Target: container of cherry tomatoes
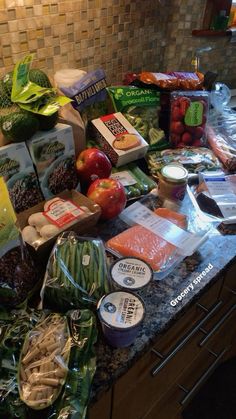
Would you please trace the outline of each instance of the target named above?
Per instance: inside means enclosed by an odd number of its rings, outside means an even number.
[[[206,142],[206,125],[209,109],[209,96],[208,92],[202,91],[192,91],[188,92],[184,91],[176,91],[171,93],[170,125],[169,136],[172,147],[176,148],[190,146],[198,147],[200,146],[204,146]]]

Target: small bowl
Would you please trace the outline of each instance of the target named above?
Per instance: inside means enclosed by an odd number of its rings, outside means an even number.
[[[114,291],[102,297],[99,302],[97,307],[98,311],[98,316],[102,327],[103,333],[108,343],[112,346],[118,348],[127,347],[133,343],[139,331],[145,315],[145,307],[142,299],[138,296],[132,293],[124,291]]]

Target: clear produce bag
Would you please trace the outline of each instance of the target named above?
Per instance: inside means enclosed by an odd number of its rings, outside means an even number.
[[[154,272],[154,279],[163,279],[187,256],[192,255],[201,245],[207,239],[210,232],[213,227],[210,223],[204,223],[197,214],[192,205],[178,206],[175,203],[174,210],[172,210],[174,203],[170,201],[162,202],[157,195],[152,193],[127,208],[120,214],[121,222],[116,230],[117,234],[107,240],[106,244],[107,250],[119,257],[123,256],[138,257],[142,259],[150,265]]]
[[[108,281],[105,251],[102,241],[98,239],[86,238],[77,236],[74,232],[64,232],[59,236],[50,256],[48,263],[41,294],[42,302],[44,308],[50,308],[59,311],[65,311],[83,306],[90,306],[96,305],[97,301],[108,291]]]
[[[78,419],[85,419],[86,410],[89,399],[91,384],[96,367],[96,361],[93,347],[97,337],[94,315],[88,310],[77,310],[68,312],[65,316],[58,314],[31,310],[33,311],[15,311],[6,319],[6,315],[0,314],[0,326],[5,332],[0,342],[1,365],[0,370],[0,393],[1,397],[0,412],[0,418],[35,419],[39,418],[50,419],[68,419],[74,417]]]

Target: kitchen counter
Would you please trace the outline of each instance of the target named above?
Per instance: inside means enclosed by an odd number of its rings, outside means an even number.
[[[92,403],[99,399],[103,392],[109,389],[119,377],[126,373],[131,366],[147,351],[157,338],[167,330],[176,320],[182,316],[192,303],[196,300],[216,281],[224,274],[228,267],[236,261],[236,235],[232,234],[225,234],[214,228],[206,242],[191,257],[187,257],[175,270],[164,279],[160,281],[154,281],[143,291],[138,292],[145,302],[146,310],[146,316],[141,330],[134,343],[130,347],[121,349],[115,349],[106,344],[100,331],[100,337],[96,348],[97,354],[97,369],[94,380],[92,390]],[[114,230],[114,225],[107,223],[105,230],[103,225],[100,236],[105,240],[118,232]],[[188,291],[181,301],[181,292],[188,288]],[[209,270],[205,275],[199,276],[209,265]],[[193,282],[197,277],[200,281],[197,285]],[[173,301],[179,296],[179,300]]]

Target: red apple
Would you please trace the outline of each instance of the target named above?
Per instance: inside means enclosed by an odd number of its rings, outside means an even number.
[[[90,186],[87,192],[87,196],[101,207],[102,211],[101,217],[107,220],[112,218],[118,215],[124,208],[127,202],[125,190],[123,185],[118,181],[114,179],[110,178],[104,178],[102,179],[98,179],[93,182]]]
[[[106,178],[110,176],[112,168],[111,162],[108,158],[105,153],[100,150],[96,148],[89,148],[82,151],[79,155],[76,160],[76,165],[77,171],[79,175],[80,181],[88,185],[92,183],[95,179],[100,178]]]

